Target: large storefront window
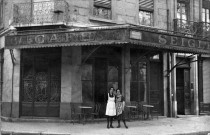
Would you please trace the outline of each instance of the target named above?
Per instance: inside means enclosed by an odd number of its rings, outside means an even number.
[[[21,70],[21,116],[27,116],[48,117],[59,117],[60,104],[61,78],[61,52],[59,48],[54,48],[56,49],[38,49],[24,50],[22,51]]]
[[[131,101],[146,101],[147,99],[147,66],[146,62],[137,62],[136,64],[132,64],[131,69]]]

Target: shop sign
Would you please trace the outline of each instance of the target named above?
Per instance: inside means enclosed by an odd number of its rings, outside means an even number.
[[[145,31],[140,31],[141,33],[141,38],[138,39],[138,41],[143,41],[147,43],[154,43],[156,46],[163,47],[163,46],[174,47],[181,49],[190,49],[196,51],[202,51],[206,52],[209,51],[210,53],[210,43],[209,41],[201,40],[194,38],[187,37],[181,36],[172,35],[161,33]],[[137,38],[132,38],[134,37],[133,34],[131,36],[132,30],[130,33],[130,39],[136,39],[137,41]]]
[[[77,32],[68,32],[52,33],[48,33],[33,35],[25,35],[7,36],[6,39],[6,47],[12,47],[26,45],[48,44],[61,43],[83,42],[100,41],[119,40],[125,40],[126,35],[125,34],[125,30],[121,30],[101,30],[95,31]]]

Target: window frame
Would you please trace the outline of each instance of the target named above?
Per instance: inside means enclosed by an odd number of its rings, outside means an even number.
[[[4,12],[3,8],[4,8],[3,4],[3,0],[0,0],[0,29],[3,28],[4,20]]]
[[[112,18],[112,0],[107,0],[110,1],[110,6],[102,5],[104,4],[99,4],[95,3],[95,0],[93,0],[92,15],[92,17],[98,18],[99,19],[112,20],[113,16]],[[96,8],[100,9],[98,8],[104,9],[110,12],[109,14],[111,15],[107,17],[108,18],[104,17],[100,17],[100,15],[96,15],[94,14],[95,10],[94,12],[95,8]]]
[[[152,0],[150,1],[149,0],[150,5],[147,3],[144,2],[147,0],[143,1],[139,0],[139,6],[138,17],[138,21],[139,25],[153,27],[154,25],[154,0]],[[150,25],[145,24],[141,24],[140,19],[140,12],[146,12],[150,14],[150,20],[149,18],[150,22]],[[145,5],[140,5],[143,4]],[[151,2],[152,1],[152,3],[150,3]],[[144,16],[143,18],[145,18]]]
[[[139,25],[146,26],[154,26],[154,12],[150,10],[145,10],[139,9],[138,15],[138,19]],[[140,16],[140,12],[145,12],[150,13],[150,20],[149,18],[150,22],[150,25],[142,24],[141,25]],[[143,18],[144,18],[144,17],[143,16]]]
[[[177,7],[179,2],[181,4],[185,4],[185,8],[186,12],[185,10],[186,15],[186,19],[184,19],[182,18],[182,14],[180,14],[180,18],[178,18],[178,11],[178,7],[177,8],[176,10],[177,14],[176,12],[176,18],[182,20],[188,21],[190,17],[189,18],[190,12],[190,0],[177,0],[177,5],[176,5]],[[183,10],[182,9],[182,11],[183,11]],[[181,13],[182,13],[182,12],[181,11]]]

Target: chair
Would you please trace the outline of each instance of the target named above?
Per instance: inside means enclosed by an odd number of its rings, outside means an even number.
[[[206,103],[200,102],[200,115],[210,114],[210,103]]]
[[[73,126],[75,121],[79,121],[80,124],[82,117],[84,117],[84,114],[80,112],[77,112],[76,109],[76,103],[72,103],[70,104],[71,110],[71,119],[73,123]],[[78,118],[78,119],[77,120],[77,118]]]
[[[138,115],[141,115],[143,120],[144,118],[145,120],[145,117],[147,113],[147,108],[143,107],[143,105],[146,105],[146,102],[142,101],[138,103]]]
[[[94,120],[95,118],[99,118],[99,114],[101,106],[101,104],[100,103],[96,103],[94,106],[94,109],[92,113],[91,112],[92,120]]]
[[[131,106],[135,106],[137,108],[130,108],[129,114],[131,115],[129,115],[130,117],[131,118],[135,119],[137,115],[138,118],[138,106],[136,101],[131,101]]]
[[[160,114],[159,109],[160,105],[159,107],[159,102],[155,102],[157,103],[151,103],[151,105],[155,106],[151,109],[151,113],[152,119],[154,115],[155,117],[155,114],[158,120],[159,112]]]

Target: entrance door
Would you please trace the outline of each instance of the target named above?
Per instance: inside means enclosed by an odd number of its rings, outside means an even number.
[[[189,114],[190,114],[191,103],[190,98],[191,100],[190,95],[190,76],[189,69],[179,68],[177,68],[176,73],[176,86],[177,90],[176,88],[177,100],[177,113],[182,115]]]
[[[96,58],[95,61],[95,102],[97,102],[101,104],[100,114],[101,117],[105,115],[106,104],[107,100],[106,102],[107,90],[107,59],[103,58]]]
[[[23,51],[22,64],[22,76],[21,103],[21,115],[24,116],[50,117],[58,117],[59,115],[60,93],[60,71],[61,69],[60,64],[61,66],[60,54],[56,55],[51,54],[49,53],[39,54],[38,51],[29,52]]]

